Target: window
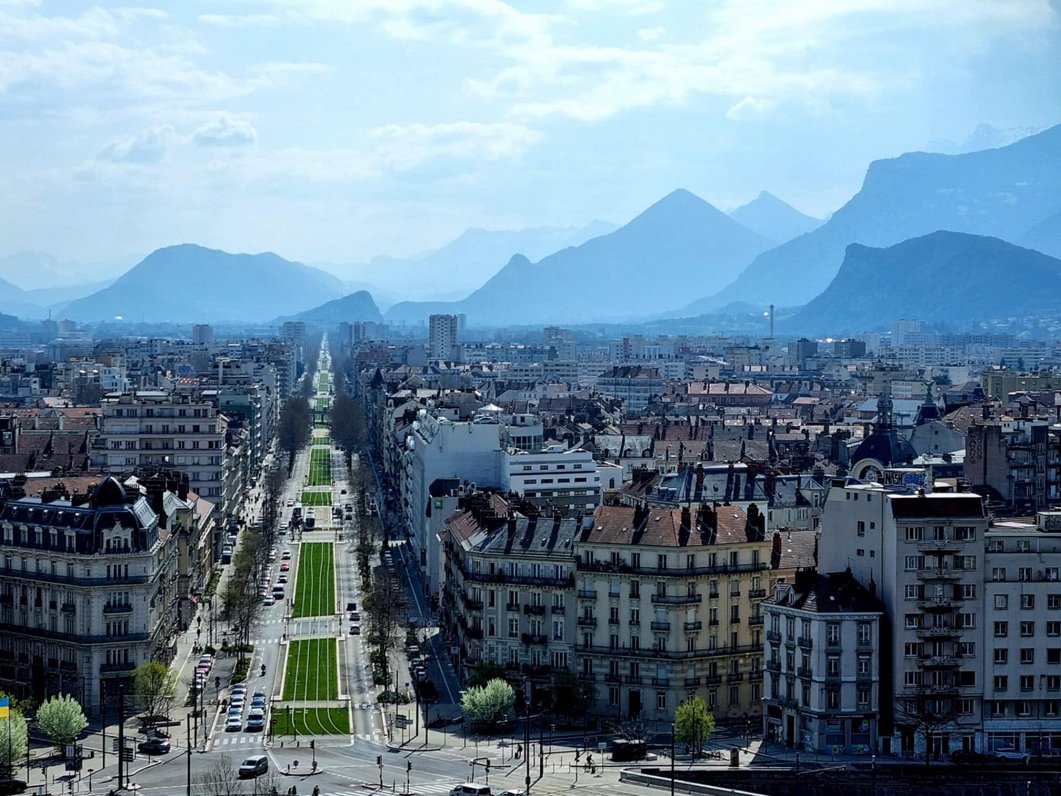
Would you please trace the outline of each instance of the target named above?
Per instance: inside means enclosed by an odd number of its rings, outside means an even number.
[[[861,687],[857,689],[857,702],[858,706],[864,708],[870,705],[871,688]]]
[[[996,610],[1006,610],[1008,607],[1008,595],[1002,594],[996,594],[994,598],[994,606]]]
[[[959,655],[962,657],[975,657],[976,651],[976,642],[970,641],[959,642],[958,649]]]
[[[924,537],[924,528],[920,526],[915,527],[906,527],[905,532],[906,541],[911,542],[918,541],[922,541]]]
[[[964,600],[976,600],[976,584],[962,583],[964,584],[960,584],[961,588],[961,595]]]
[[[1008,623],[1004,621],[996,621],[994,624],[994,636],[998,638],[1007,637],[1008,635]]]
[[[924,568],[924,557],[917,555],[907,555],[905,558],[905,570],[910,571],[917,571]]]
[[[833,623],[831,622],[826,624],[826,639],[828,644],[832,645],[839,644],[840,640],[840,627],[839,623]]]
[[[921,614],[905,614],[905,627],[908,629],[916,629],[921,627]]]
[[[656,695],[656,704],[657,710],[666,711],[667,705],[666,692],[660,691]]]
[[[866,530],[865,521],[857,521],[857,535],[864,538]]]
[[[1020,621],[1020,635],[1023,637],[1030,637],[1034,636],[1034,621]]]
[[[869,675],[871,672],[871,662],[869,656],[859,655],[857,662],[857,673],[860,675]]]
[[[906,642],[904,645],[904,657],[919,657],[921,650],[921,644],[916,642]]]
[[[1052,636],[1054,637],[1061,636],[1061,621],[1046,621],[1046,630],[1047,636]]]
[[[1020,661],[1022,665],[1034,665],[1034,648],[1021,648],[1020,653]]]
[[[859,622],[857,628],[857,634],[858,644],[861,646],[868,646],[871,642],[871,624],[867,622]]]
[[[1008,688],[1008,677],[1005,675],[995,675],[993,679],[993,687],[995,691],[1000,691],[1005,692]]]
[[[1049,594],[1047,598],[1047,608],[1053,610],[1061,609],[1061,594],[1054,593],[1056,594]]]
[[[1032,567],[1019,567],[1018,570],[1018,580],[1022,582],[1032,581]]]
[[[976,613],[958,613],[959,626],[964,629],[971,629],[976,627]]]
[[[917,600],[921,599],[922,593],[922,586],[918,584],[906,584],[905,589],[905,597],[909,600]]]
[[[1033,691],[1035,687],[1035,675],[1020,675],[1019,682],[1020,691],[1025,692]]]
[[[1020,594],[1021,608],[1023,610],[1034,610],[1035,606],[1035,596],[1032,594]]]
[[[1006,580],[1006,567],[992,567],[991,576],[992,581],[1001,582]]]
[[[508,636],[511,638],[515,638],[519,636],[519,620],[515,618],[508,619]]]

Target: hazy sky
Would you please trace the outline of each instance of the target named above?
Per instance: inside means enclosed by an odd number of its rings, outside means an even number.
[[[510,3],[493,0],[223,0],[142,6],[0,0],[0,254],[39,248],[66,259],[98,260],[187,241],[239,251],[269,250],[303,261],[358,261],[379,254],[405,255],[439,246],[470,226],[493,228],[583,224],[595,218],[623,222],[675,187],[685,187],[726,210],[768,189],[808,213],[825,215],[856,192],[869,160],[933,146],[959,148],[981,122],[1000,128],[1042,128],[1061,122],[1061,28],[1058,5],[1044,0],[689,0],[562,0]]]

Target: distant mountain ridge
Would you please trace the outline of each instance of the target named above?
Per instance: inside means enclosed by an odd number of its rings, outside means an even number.
[[[874,248],[855,243],[848,246],[841,268],[828,287],[793,316],[778,323],[781,334],[848,334],[887,328],[897,319],[914,317],[931,318],[963,325],[966,320],[1061,312],[1061,260],[996,238],[949,231],[939,231],[885,248]]]
[[[579,245],[590,239],[614,231],[615,225],[602,221],[594,221],[583,227],[540,227],[513,231],[470,228],[438,250],[409,258],[377,257],[367,263],[346,266],[331,264],[320,267],[346,280],[353,289],[368,289],[379,296],[400,295],[403,300],[455,300],[466,296],[494,276],[514,254],[521,253],[534,261],[567,247]]]
[[[870,164],[861,190],[822,226],[758,256],[730,286],[686,307],[688,314],[698,314],[739,300],[761,305],[795,306],[804,304],[826,288],[836,274],[848,245],[888,246],[941,229],[992,236],[1011,241],[1019,240],[1029,229],[1061,210],[1061,124],[1005,147],[957,155],[946,155],[917,152]]]
[[[823,221],[804,214],[769,192],[763,190],[754,200],[730,212],[730,217],[766,238],[780,244],[813,230],[822,225]]]
[[[277,318],[276,323],[290,320],[303,321],[323,326],[334,326],[341,322],[367,321],[382,322],[382,316],[369,291],[358,291],[294,315]]]
[[[485,325],[511,325],[565,322],[574,323],[608,319],[646,317],[673,309],[682,295],[710,290],[711,286],[726,284],[757,254],[769,248],[772,243],[689,192],[680,188],[664,197],[622,227],[610,233],[553,254],[534,264],[524,255],[514,256],[495,276],[461,302],[404,302],[391,307],[385,315],[389,321],[419,321],[432,312],[466,313],[469,323]]]
[[[152,320],[184,322],[265,321],[322,304],[342,293],[342,284],[337,278],[320,270],[286,260],[272,253],[254,254],[232,254],[191,244],[182,244],[156,250],[106,288],[69,304],[64,311],[64,317],[88,322],[121,318],[128,321]]]

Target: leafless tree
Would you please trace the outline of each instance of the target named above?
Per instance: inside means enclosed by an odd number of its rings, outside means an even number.
[[[921,735],[925,740],[926,751],[925,756],[926,766],[930,763],[932,755],[932,743],[934,738],[952,728],[957,716],[954,701],[950,696],[933,693],[930,687],[921,686],[914,693],[897,696],[895,700],[895,724],[912,728],[916,735]]]
[[[242,793],[241,783],[238,777],[237,768],[230,755],[222,754],[221,756],[213,760],[208,768],[197,776],[195,784],[196,793],[200,796],[231,796]]]

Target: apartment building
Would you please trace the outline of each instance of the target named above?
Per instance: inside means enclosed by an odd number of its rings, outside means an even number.
[[[429,339],[428,343],[430,358],[448,360],[453,357],[453,350],[457,345],[460,319],[458,315],[452,314],[431,314],[429,318]]]
[[[225,431],[213,402],[200,394],[162,391],[136,391],[106,395],[102,402],[101,430],[94,446],[94,462],[111,473],[160,468],[177,470],[188,473],[191,490],[213,502],[225,513],[232,509],[224,504],[223,482]]]
[[[530,517],[514,514],[500,496],[480,493],[469,498],[463,510],[446,522],[442,536],[443,556],[441,615],[445,624],[459,640],[460,667],[464,672],[481,660],[502,663],[510,672],[528,675],[535,684],[544,684],[552,672],[575,668],[575,607],[573,595],[575,560],[573,548],[582,520],[575,518]]]
[[[983,610],[985,635],[983,745],[986,750],[1017,750],[1035,755],[1042,751],[1061,749],[1061,558],[1061,511],[1038,512],[1033,520],[994,521],[987,529]]]
[[[764,604],[766,634],[764,736],[792,747],[824,754],[869,754],[878,748],[883,605],[847,571],[825,575],[810,572],[797,574],[794,582],[775,584],[773,595]]]
[[[1001,508],[1018,515],[1029,516],[1061,501],[1061,427],[1044,420],[1022,419],[1007,419],[1000,421],[985,421],[972,425],[968,430],[964,471],[966,480]]]
[[[835,482],[828,496],[822,520],[819,563],[822,572],[850,571],[855,579],[879,598],[892,633],[885,646],[884,676],[881,680],[880,750],[885,753],[932,753],[940,756],[956,749],[983,749],[984,656],[988,654],[984,634],[984,538],[988,523],[980,496],[970,493],[926,493],[922,490],[872,484]],[[934,728],[926,716],[948,716],[954,719]]]
[[[101,690],[108,681],[127,679],[139,663],[167,655],[167,639],[178,623],[177,548],[170,533],[159,530],[159,518],[139,489],[128,490],[112,476],[87,493],[63,498],[26,497],[4,501],[0,513],[0,688],[14,696],[38,701],[61,692],[75,695],[90,715],[99,712]]]
[[[658,396],[662,393],[663,381],[658,368],[639,366],[616,366],[600,374],[596,380],[596,390],[601,395],[622,400],[628,414],[635,415],[645,410],[653,396]]]
[[[517,494],[547,513],[555,511],[566,513],[591,513],[601,502],[602,488],[601,475],[592,454],[580,448],[569,449],[559,445],[550,445],[535,454],[512,448],[503,453],[502,489]]]

